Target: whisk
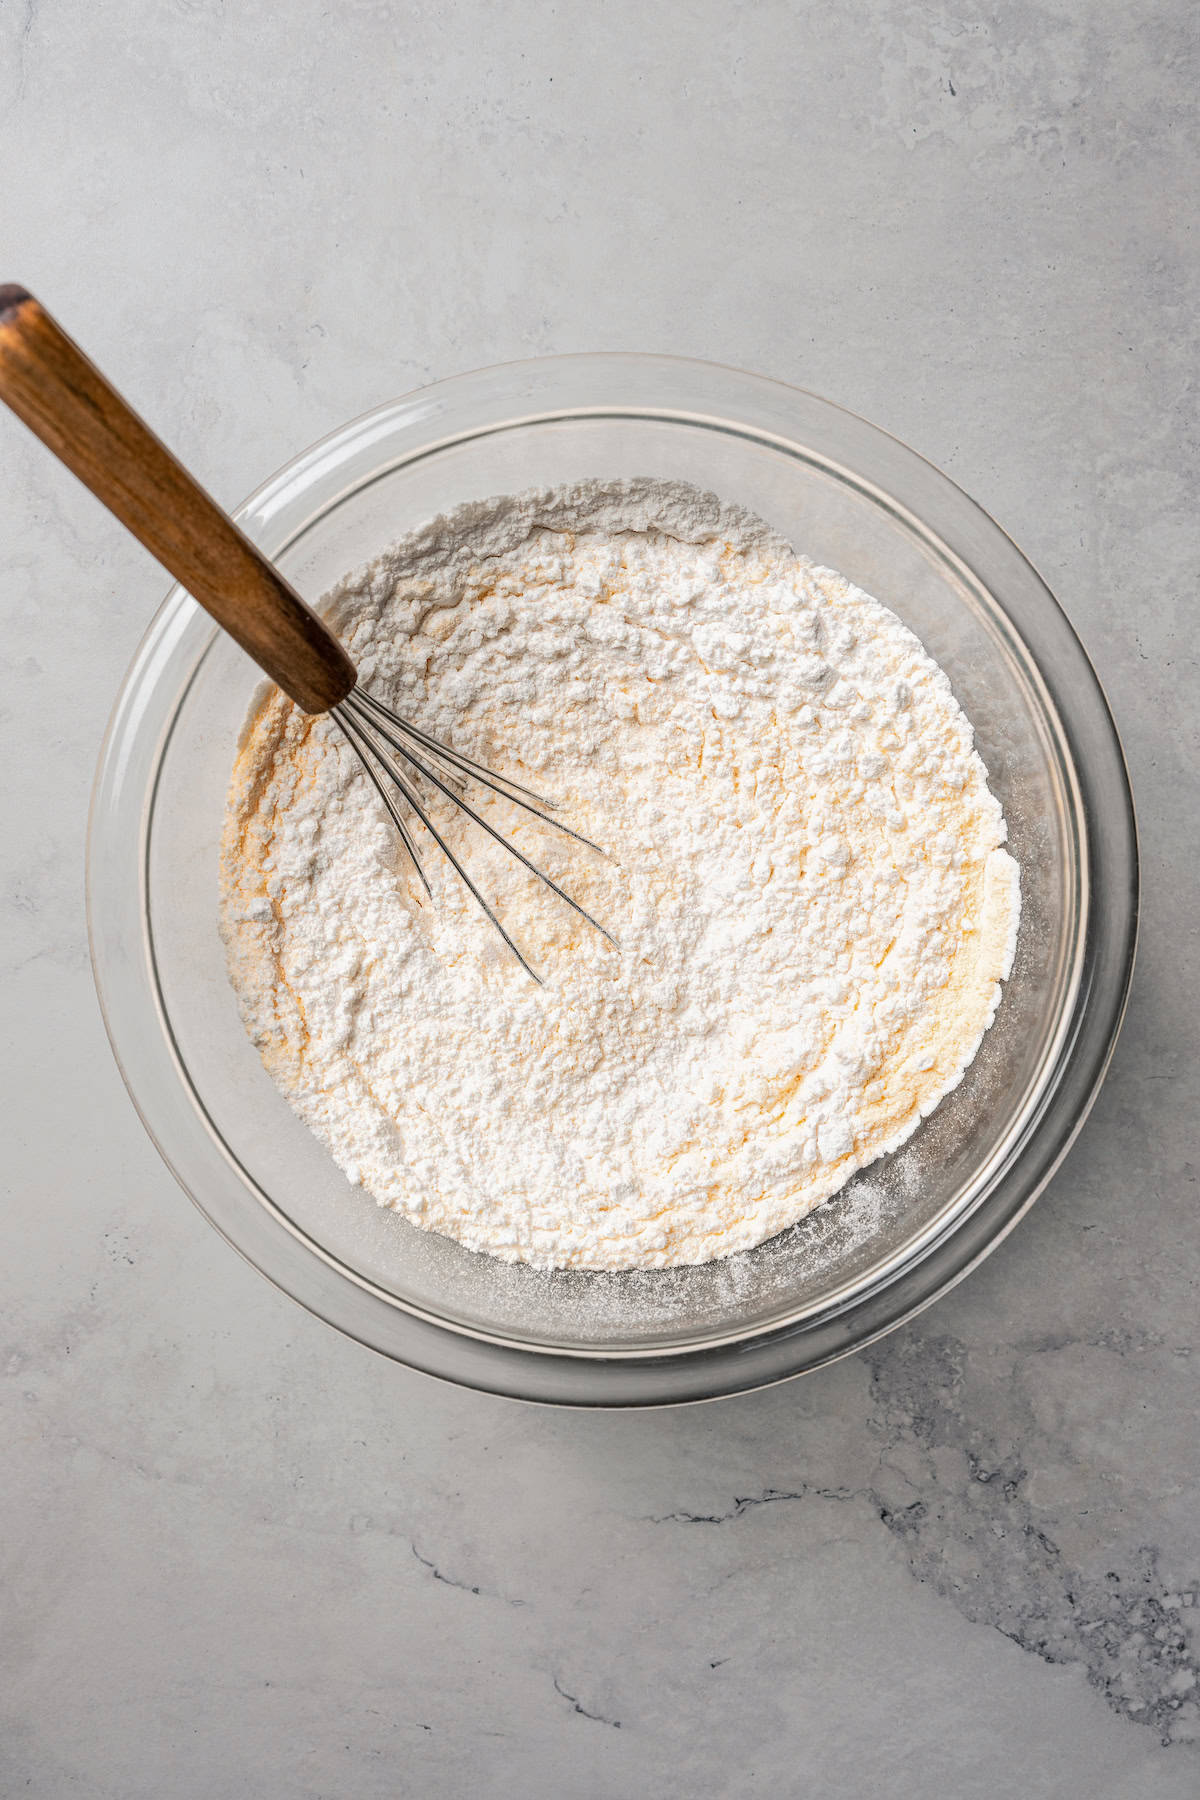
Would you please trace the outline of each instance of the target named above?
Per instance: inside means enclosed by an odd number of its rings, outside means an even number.
[[[32,295],[18,285],[0,285],[0,397],[307,714],[329,714],[360,761],[384,806],[427,897],[433,899],[412,827],[415,820],[442,852],[509,949],[534,980],[541,981],[435,823],[419,783],[448,799],[614,946],[613,936],[471,805],[464,792],[475,783],[593,850],[600,848],[551,815],[554,803],[460,753],[407,721],[359,685],[354,663],[333,632],[190,475]]]

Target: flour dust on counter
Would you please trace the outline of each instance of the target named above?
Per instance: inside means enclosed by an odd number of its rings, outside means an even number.
[[[542,1267],[649,1268],[702,1262],[762,1243],[841,1189],[855,1171],[901,1144],[966,1071],[998,1006],[1017,937],[1020,883],[1001,810],[947,677],[890,608],[794,551],[757,518],[682,483],[598,481],[469,504],[424,526],[326,597],[325,607],[372,691],[424,730],[554,800],[563,820],[604,848],[596,855],[491,794],[479,810],[613,933],[614,948],[451,806],[430,802],[435,819],[543,980],[532,983],[431,844],[423,858],[434,894],[425,905],[376,792],[330,721],[307,717],[272,689],[257,698],[235,763],[222,856],[222,927],[244,1020],[273,1079],[350,1178],[382,1204],[477,1251]]]

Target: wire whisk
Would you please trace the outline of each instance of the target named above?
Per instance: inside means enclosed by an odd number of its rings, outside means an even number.
[[[330,713],[375,786],[426,894],[432,897],[411,825],[414,820],[429,834],[519,962],[535,981],[541,981],[436,825],[418,784],[425,783],[456,806],[615,947],[617,942],[601,924],[497,830],[464,796],[471,783],[481,785],[594,851],[600,848],[552,816],[553,803],[448,747],[402,718],[358,685],[355,665],[338,639],[267,558],[214,502],[32,295],[21,286],[0,285],[0,396],[296,703],[308,714]]]
[[[414,784],[414,776],[423,779],[458,808],[617,949],[617,939],[557,883],[505,837],[469,803],[461,789],[473,780],[589,849],[604,854],[596,843],[549,815],[553,802],[463,755],[408,722],[356,684],[347,697],[332,708],[330,713],[359,759],[385,807],[427,897],[433,898],[410,827],[387,783],[391,783],[448,861],[514,956],[535,982],[542,982],[435,824]]]

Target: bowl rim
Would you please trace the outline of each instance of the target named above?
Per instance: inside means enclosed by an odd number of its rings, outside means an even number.
[[[712,424],[730,410],[759,442],[777,435],[795,452],[795,413],[836,426],[892,479],[887,486],[822,454],[820,462],[935,542],[1011,622],[979,560],[1024,590],[1026,606],[1041,608],[1056,654],[1050,670],[1017,630],[1073,753],[1070,774],[1079,793],[1086,920],[1074,987],[1057,1036],[1057,1066],[1036,1095],[1033,1115],[1013,1156],[967,1214],[931,1222],[920,1256],[880,1281],[861,1283],[845,1306],[829,1305],[820,1316],[668,1350],[559,1349],[513,1341],[436,1318],[377,1290],[303,1234],[236,1162],[187,1076],[160,995],[149,996],[179,1080],[204,1117],[213,1140],[290,1240],[238,1229],[206,1197],[164,1112],[160,1082],[151,1078],[145,1055],[146,1006],[130,1008],[122,977],[139,968],[126,915],[114,933],[112,906],[122,880],[126,914],[134,885],[144,913],[147,873],[141,856],[132,882],[127,840],[119,845],[107,831],[112,793],[132,775],[138,749],[151,776],[136,825],[144,851],[166,742],[205,652],[199,652],[152,745],[137,741],[141,701],[170,670],[185,632],[208,623],[178,585],[170,590],[145,633],[119,691],[101,748],[89,814],[87,899],[92,967],[109,1040],[134,1106],[172,1173],[222,1235],[277,1286],[349,1336],[417,1369],[486,1391],[561,1404],[615,1406],[675,1404],[768,1385],[849,1354],[921,1311],[983,1261],[1042,1192],[1082,1127],[1109,1065],[1128,999],[1137,941],[1139,878],[1136,822],[1128,773],[1110,707],[1090,660],[1048,586],[999,525],[949,477],[888,432],[807,390],[719,364],[640,353],[600,352],[510,362],[453,376],[371,409],[322,437],[260,485],[233,515],[250,536],[265,535],[277,557],[312,523],[391,469],[485,432],[561,417],[630,415]],[[637,390],[641,382],[706,404],[608,403],[565,397],[577,384],[596,394]],[[484,423],[434,439],[417,437],[464,398]],[[314,484],[331,463],[343,471],[343,487],[305,506]],[[397,440],[389,460],[370,464],[384,438]],[[1100,806],[1098,759],[1107,765],[1109,791]]]

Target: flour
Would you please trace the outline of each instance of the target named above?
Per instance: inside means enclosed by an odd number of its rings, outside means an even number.
[[[798,557],[761,522],[681,483],[599,482],[474,504],[429,524],[326,599],[365,685],[414,723],[558,802],[562,818],[607,850],[589,853],[493,795],[479,809],[620,939],[615,950],[447,804],[435,816],[545,984],[531,983],[428,840],[422,846],[434,904],[423,906],[380,802],[332,722],[304,716],[273,689],[255,706],[235,765],[222,860],[222,925],[242,1013],[270,1075],[355,1184],[419,1224],[499,1257],[544,1267],[649,1268],[705,1261],[762,1243],[840,1189],[855,1171],[898,1146],[963,1075],[994,1015],[1015,947],[1020,887],[1001,812],[948,679],[891,611],[835,574]]]

